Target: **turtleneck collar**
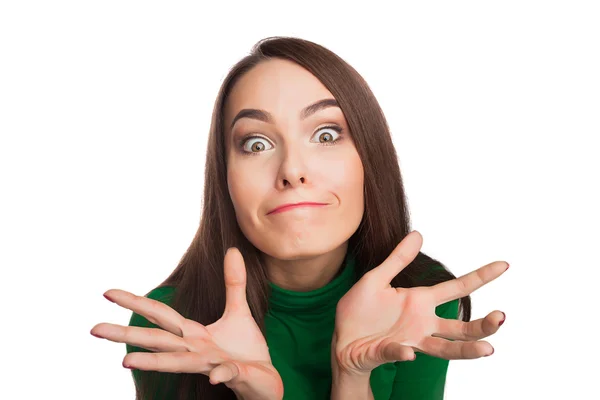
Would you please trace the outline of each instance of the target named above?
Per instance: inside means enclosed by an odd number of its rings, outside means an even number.
[[[277,311],[300,313],[311,313],[328,310],[335,307],[343,295],[352,287],[355,282],[355,259],[348,251],[342,265],[343,270],[331,281],[323,287],[307,292],[301,292],[284,289],[270,282],[269,283],[271,290],[269,301],[269,305],[272,310]]]

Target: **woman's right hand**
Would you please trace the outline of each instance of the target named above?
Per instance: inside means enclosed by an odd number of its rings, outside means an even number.
[[[239,399],[274,399],[279,400],[283,398],[283,384],[279,374],[272,364],[267,345],[264,337],[252,315],[246,299],[246,271],[243,257],[237,248],[229,248],[225,256],[224,267],[226,294],[226,304],[223,316],[213,324],[205,326],[193,320],[187,319],[170,307],[158,301],[117,289],[108,290],[104,295],[111,301],[140,315],[164,329],[148,328],[101,323],[92,328],[91,334],[114,342],[125,343],[153,351],[153,353],[137,352],[126,354],[122,365],[135,369],[175,373],[199,373],[209,376],[211,384],[223,383],[234,391]]]

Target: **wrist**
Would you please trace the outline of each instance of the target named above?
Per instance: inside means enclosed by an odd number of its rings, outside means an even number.
[[[234,389],[232,387],[232,391],[233,391],[235,395],[237,400],[250,400],[250,396],[249,398],[248,396],[243,394],[238,388]]]
[[[337,373],[333,373],[332,380],[331,400],[372,400],[374,399],[370,385],[370,373],[355,374],[351,374],[344,372]]]
[[[366,373],[357,373],[339,372],[339,371],[332,374],[332,383],[340,385],[349,385],[354,386],[365,385],[369,384],[370,378],[370,372]]]
[[[369,378],[371,373],[371,369],[363,370],[356,367],[355,363],[349,360],[349,356],[343,351],[339,351],[336,340],[337,336],[334,332],[331,348],[331,355],[332,377],[333,379],[337,379],[362,381]]]
[[[256,381],[253,388],[247,384],[243,384],[236,387],[229,387],[234,393],[237,400],[282,400],[283,396],[283,385],[280,390],[266,390],[265,387],[258,388],[257,385],[260,384]]]
[[[337,355],[336,348],[336,336],[335,331],[332,340],[331,362],[332,368],[332,381],[331,400],[372,400],[374,399],[370,385],[370,381],[371,371],[360,371],[344,368]]]
[[[238,390],[232,389],[235,395],[237,400],[280,400],[283,398],[275,395],[271,397],[265,397],[264,393],[258,393],[255,391],[247,391],[236,389]]]
[[[345,367],[336,357],[332,357],[332,381],[346,382],[350,381],[355,382],[364,382],[369,380],[372,371],[362,371],[351,368]]]

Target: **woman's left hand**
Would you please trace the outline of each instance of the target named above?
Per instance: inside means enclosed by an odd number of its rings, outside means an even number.
[[[393,288],[390,284],[391,280],[415,259],[422,246],[422,237],[418,231],[412,231],[398,245],[383,263],[365,274],[342,298],[338,303],[336,311],[335,329],[332,344],[332,354],[340,372],[355,375],[368,374],[379,365],[397,361],[411,361],[416,358],[415,351],[446,359],[472,359],[490,355],[495,351],[488,342],[479,340],[495,333],[506,316],[500,311],[493,311],[484,318],[469,322],[436,317],[435,309],[438,305],[464,297],[503,274],[508,268],[508,262],[496,261],[458,278],[429,287]]]

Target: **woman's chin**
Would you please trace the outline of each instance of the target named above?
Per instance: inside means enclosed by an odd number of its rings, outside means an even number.
[[[281,260],[288,260],[288,261],[315,257],[329,252],[340,246],[335,244],[313,238],[303,240],[296,238],[286,240],[281,238],[274,242],[275,246],[271,244],[269,249],[265,249],[263,252],[274,258]]]

